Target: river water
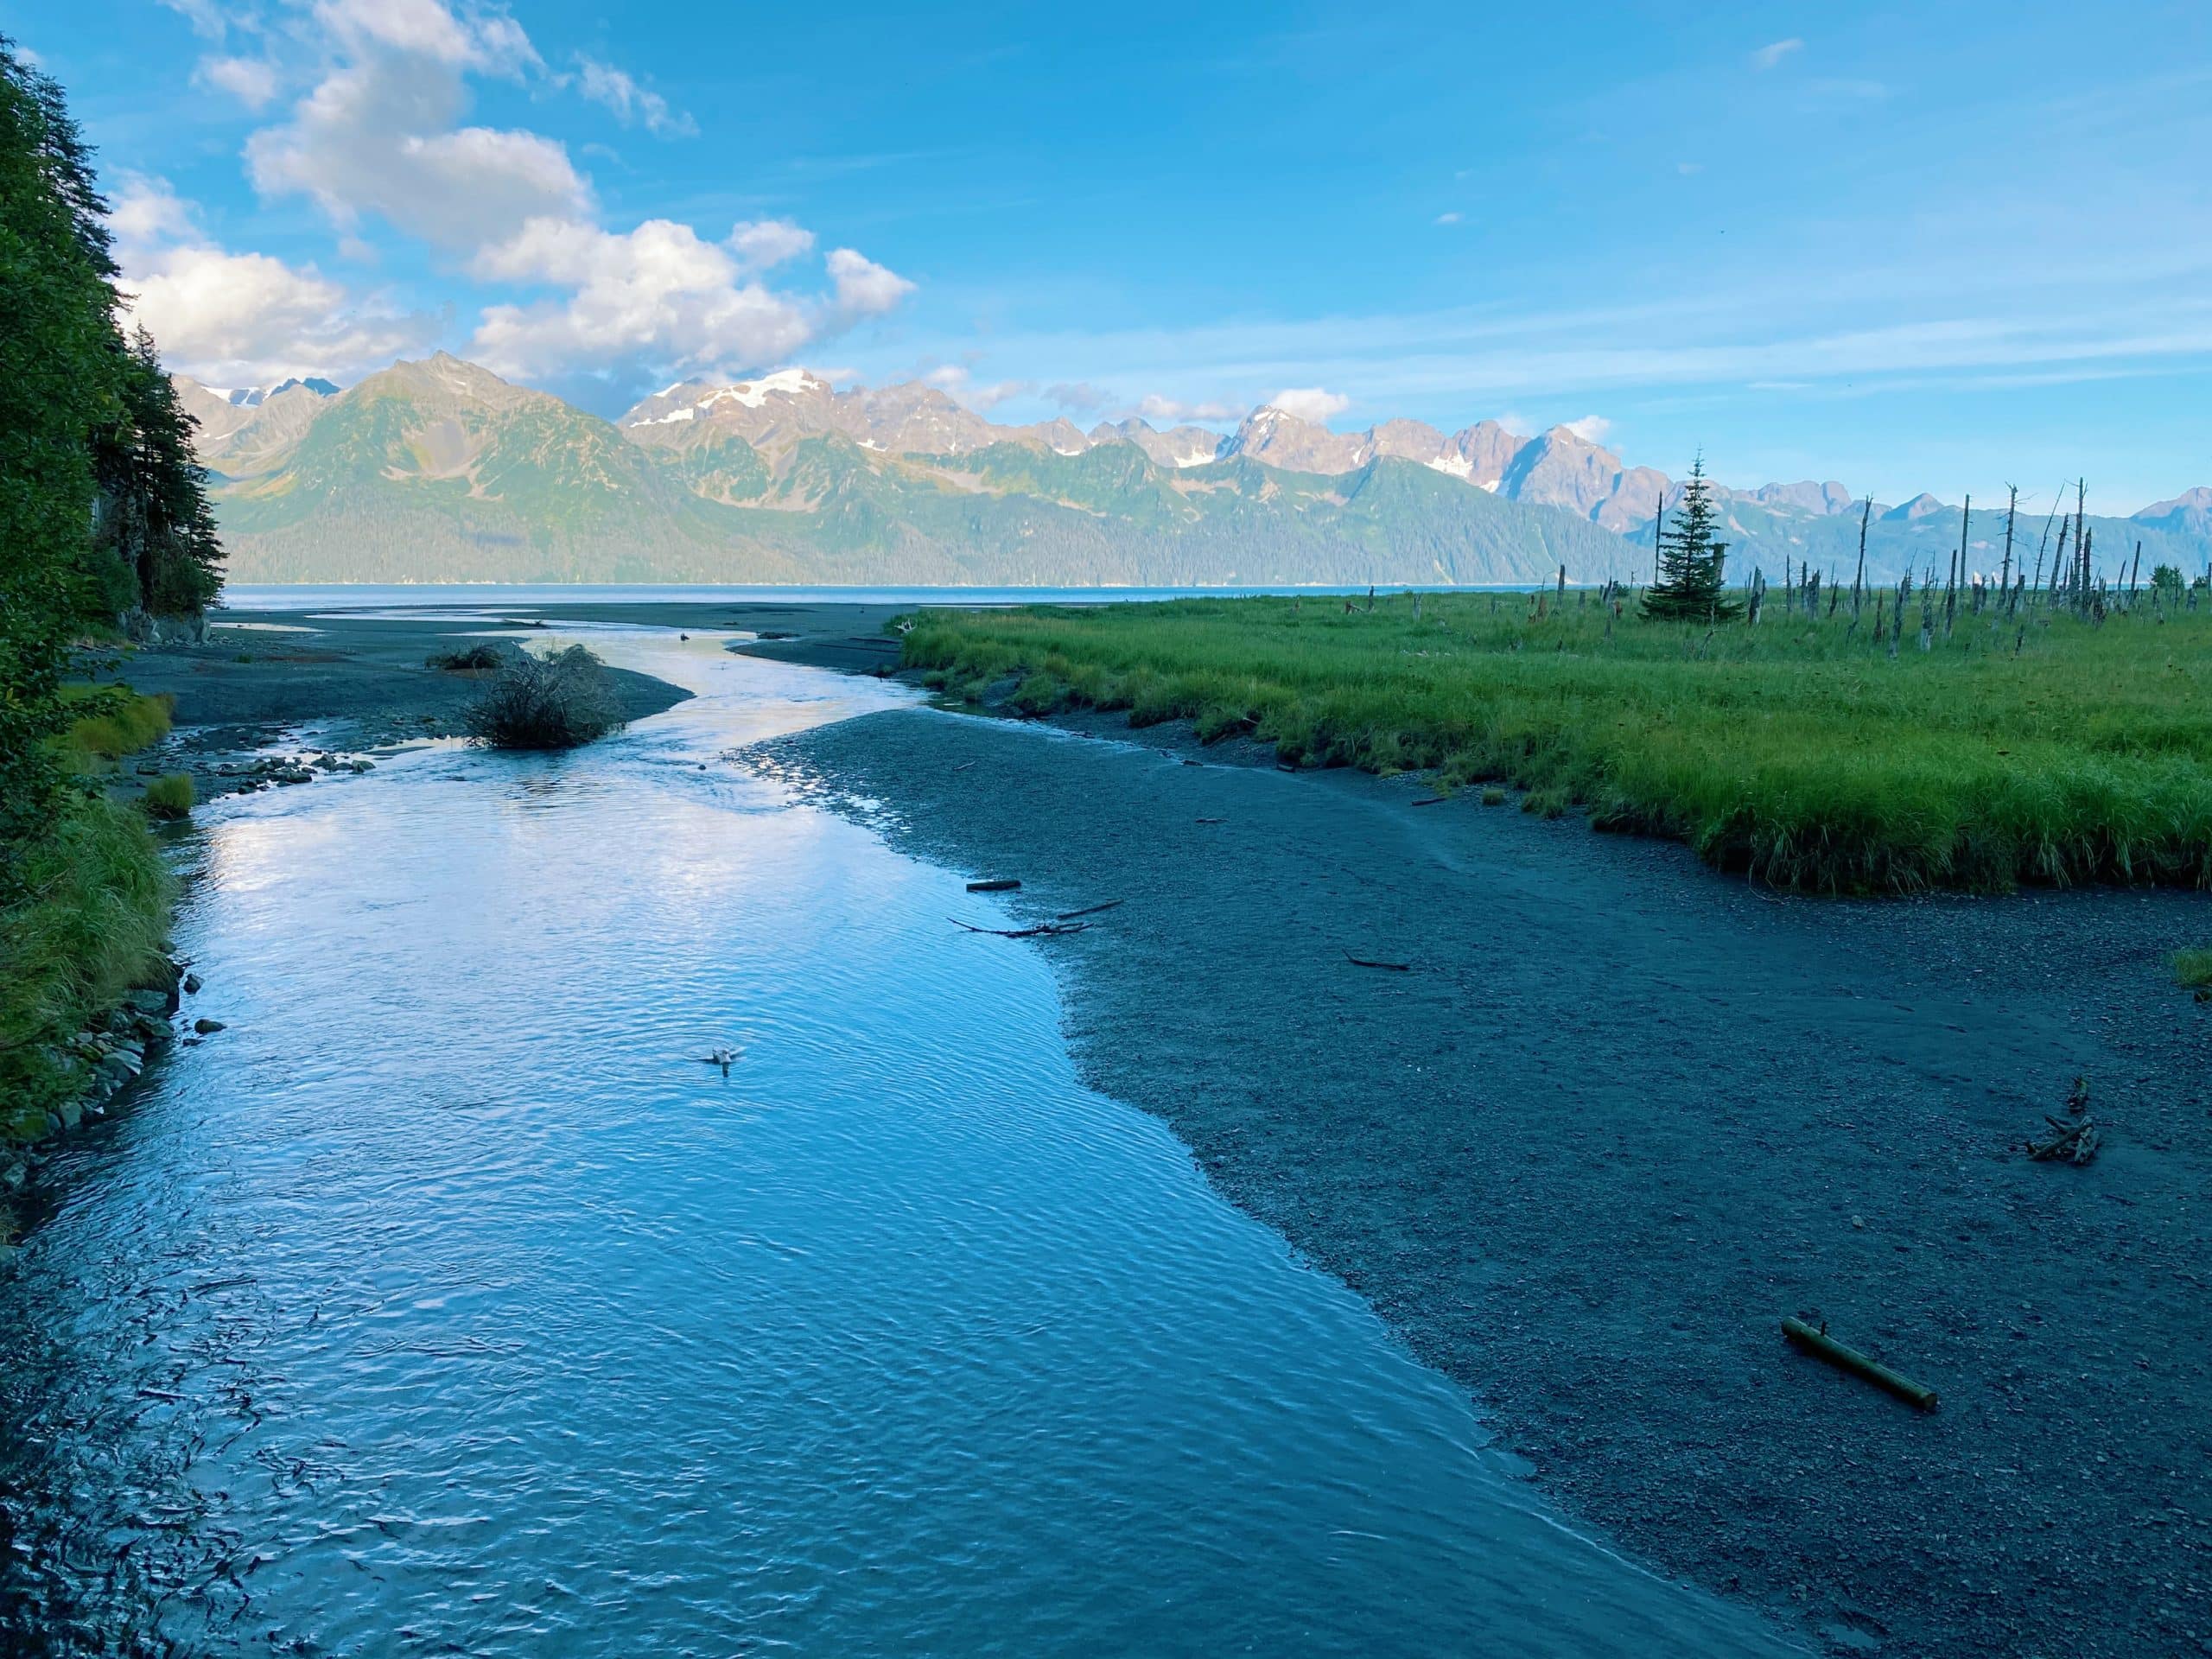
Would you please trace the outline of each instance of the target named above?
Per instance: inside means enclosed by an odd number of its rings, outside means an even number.
[[[1214,1194],[1163,1126],[1076,1081],[1043,948],[958,932],[946,918],[992,921],[989,902],[723,754],[741,743],[900,700],[898,689],[728,655],[713,640],[639,632],[595,639],[607,656],[696,690],[698,698],[571,756],[514,757],[430,747],[351,777],[221,803],[181,847],[193,878],[176,938],[207,984],[187,1010],[228,1027],[153,1068],[128,1109],[72,1139],[56,1161],[56,1209],[0,1276],[0,1649],[11,1653],[645,1655],[1754,1655],[1781,1644],[1746,1613],[1642,1572],[1563,1524],[1504,1465],[1465,1396],[1396,1345],[1365,1304]],[[728,1075],[696,1058],[724,1045],[742,1050]]]

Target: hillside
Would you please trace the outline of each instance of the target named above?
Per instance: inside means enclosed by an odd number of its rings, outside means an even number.
[[[1561,426],[1530,437],[1484,421],[1452,434],[1408,419],[1344,434],[1264,406],[1224,436],[1192,425],[1158,432],[1145,423],[998,426],[921,383],[842,391],[799,368],[735,384],[678,383],[609,423],[443,353],[378,372],[344,392],[319,379],[224,392],[180,379],[180,397],[196,418],[235,580],[247,581],[717,582],[1017,585],[1478,584],[1545,581],[1563,565],[1578,583],[1646,571],[1654,512],[1681,486]],[[1719,492],[1735,572],[1810,562],[1847,584],[1857,560],[1859,505],[1840,482],[1803,482]],[[2160,561],[2198,571],[2212,551],[2212,493],[2196,489],[2128,519],[2092,518],[2101,569],[2116,569],[2141,540],[2145,573]],[[1876,512],[1867,537],[1870,581],[1947,566],[1960,532],[1957,510],[1927,496]],[[1976,512],[1968,563],[1993,573],[2002,561],[2002,512]],[[2017,539],[2031,571],[2042,520],[2023,518]]]
[[[1088,585],[1474,582],[1539,580],[1564,563],[1577,575],[1624,565],[1624,544],[1592,524],[1469,487],[1416,462],[1385,455],[1340,477],[1295,473],[1242,457],[1192,467],[1163,466],[1134,442],[1090,442],[1071,427],[995,429],[929,388],[893,388],[858,406],[802,375],[779,394],[752,398],[683,388],[695,413],[668,420],[665,394],[616,426],[443,354],[383,372],[333,397],[296,388],[264,401],[251,418],[202,437],[236,581],[780,582]]]

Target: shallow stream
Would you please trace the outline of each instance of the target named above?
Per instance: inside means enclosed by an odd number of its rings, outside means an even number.
[[[193,879],[176,939],[206,985],[186,1009],[227,1026],[155,1066],[125,1110],[73,1137],[56,1161],[57,1208],[0,1276],[0,1648],[10,1653],[652,1655],[1444,1654],[1712,1656],[1777,1652],[1778,1639],[1744,1611],[1646,1573],[1563,1524],[1496,1453],[1466,1398],[1403,1351],[1363,1302],[1214,1194],[1166,1128],[1075,1079],[1045,947],[958,932],[947,917],[992,923],[992,902],[721,755],[745,742],[901,700],[897,689],[730,655],[713,639],[625,632],[594,639],[607,655],[701,694],[606,743],[561,758],[429,748],[349,776],[207,808],[181,853]],[[740,1048],[728,1075],[699,1056]]]

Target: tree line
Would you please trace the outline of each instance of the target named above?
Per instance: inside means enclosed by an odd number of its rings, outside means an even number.
[[[89,147],[69,114],[62,89],[0,35],[0,289],[8,315],[0,333],[0,903],[20,895],[24,852],[58,823],[72,782],[48,741],[83,707],[66,703],[60,688],[79,644],[159,615],[197,614],[219,589],[222,553],[191,444],[195,423],[181,408],[149,334],[121,327],[119,273]]]

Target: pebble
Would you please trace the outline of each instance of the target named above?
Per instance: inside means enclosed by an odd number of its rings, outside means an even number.
[[[207,1018],[201,1018],[194,1020],[193,1029],[195,1033],[203,1036],[219,1032],[226,1028],[224,1022]]]

